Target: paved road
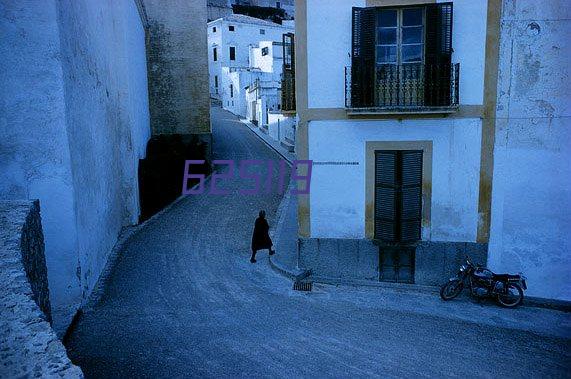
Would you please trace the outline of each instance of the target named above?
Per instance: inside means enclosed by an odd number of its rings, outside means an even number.
[[[492,306],[483,308],[473,304],[445,304],[455,317],[446,317],[446,313],[432,313],[423,298],[396,292],[380,296],[378,289],[319,286],[311,294],[291,291],[291,283],[271,270],[265,257],[253,265],[248,262],[251,226],[259,208],[266,208],[272,223],[280,200],[277,194],[250,197],[235,195],[188,197],[146,226],[130,240],[119,260],[101,302],[84,313],[68,342],[70,356],[84,371],[87,377],[408,377],[416,376],[539,377],[551,376],[564,377],[569,375],[570,340],[559,336],[560,329],[549,327],[551,319],[565,331],[568,327],[566,315],[534,310],[517,310],[522,316],[548,320],[547,328],[537,331],[515,330],[503,321],[507,314],[497,313]],[[256,136],[227,112],[213,108],[215,157],[227,159],[279,159]],[[471,322],[467,309],[491,314],[489,322]],[[238,182],[228,184],[227,188],[238,188]]]

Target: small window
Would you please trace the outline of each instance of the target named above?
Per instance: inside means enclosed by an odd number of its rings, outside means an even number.
[[[214,84],[217,89],[219,85],[218,81],[218,77],[216,74],[214,77]]]
[[[261,35],[265,35],[265,29],[260,29],[260,33]]]
[[[213,27],[212,30],[213,33],[216,33],[217,29],[216,27]]]
[[[215,48],[217,47],[213,48],[213,61],[217,61],[217,48]]]
[[[228,31],[234,32],[235,30],[235,26],[231,25],[229,25],[228,29],[230,30]]]
[[[234,89],[233,84],[230,84],[230,95],[232,99],[234,96]]]
[[[265,56],[269,54],[269,48],[267,47],[263,47],[261,52],[262,56]]]
[[[233,46],[232,45],[229,49],[229,53],[230,59],[231,61],[235,61],[236,48]]]
[[[281,7],[281,2],[277,1],[276,2],[276,8],[280,9]]]

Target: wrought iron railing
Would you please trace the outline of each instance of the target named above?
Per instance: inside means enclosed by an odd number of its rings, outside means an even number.
[[[379,66],[373,70],[356,66],[345,67],[345,106],[352,109],[371,108],[393,111],[399,111],[424,110],[429,111],[435,109],[447,108],[449,109],[457,107],[459,103],[459,63],[451,65],[430,65],[420,64],[386,65]]]
[[[281,109],[284,111],[296,111],[295,83],[295,77],[293,72],[288,71],[284,71],[281,78]]]

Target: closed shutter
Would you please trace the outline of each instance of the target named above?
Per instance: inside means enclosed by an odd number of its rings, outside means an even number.
[[[351,107],[370,107],[374,105],[374,88],[375,66],[375,40],[376,18],[376,8],[360,8],[354,7],[352,10],[352,57],[351,80]]]
[[[452,3],[441,3],[437,4],[427,4],[426,9],[425,64],[425,105],[432,106],[445,106],[450,105],[451,101],[450,95],[451,75],[452,39],[453,7]]]
[[[397,231],[396,229],[397,215],[396,209],[397,205],[397,193],[398,189],[397,174],[397,161],[398,157],[396,151],[377,151],[375,158],[376,163],[375,166],[375,238],[387,242],[397,242]]]
[[[376,151],[375,156],[375,238],[388,243],[411,243],[421,239],[422,193],[422,171],[423,151]]]
[[[412,242],[420,240],[422,203],[422,151],[401,151],[402,161],[401,167],[402,173],[400,218],[400,242]]]

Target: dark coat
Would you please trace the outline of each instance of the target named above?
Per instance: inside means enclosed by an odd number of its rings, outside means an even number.
[[[254,250],[267,249],[272,248],[273,244],[269,235],[269,226],[265,218],[258,217],[256,220],[252,237],[252,249]]]

